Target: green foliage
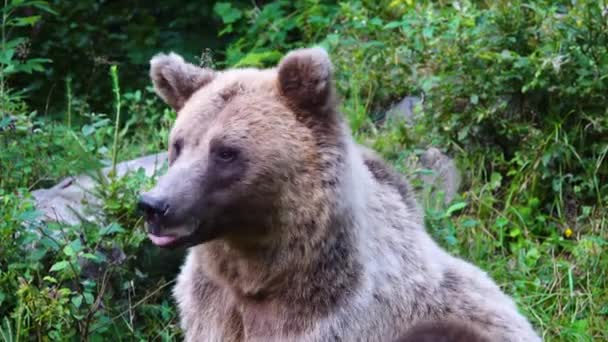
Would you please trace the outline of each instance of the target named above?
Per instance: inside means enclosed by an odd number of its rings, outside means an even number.
[[[3,239],[3,250],[7,252],[0,274],[0,298],[3,305],[0,313],[13,329],[14,339],[33,337],[46,340],[78,340],[82,335],[98,340],[112,336],[120,338],[126,334],[138,339],[148,339],[154,337],[170,337],[176,334],[174,306],[169,299],[171,281],[150,273],[144,261],[146,251],[149,247],[145,243],[146,236],[140,223],[124,220],[125,211],[133,208],[139,189],[150,181],[140,172],[120,180],[116,180],[101,192],[106,204],[104,208],[109,221],[100,225],[87,223],[77,226],[36,223],[35,214],[29,202],[10,194],[2,194],[3,205],[14,212],[1,211],[0,217],[12,219],[2,223],[0,229]],[[18,234],[14,230],[14,225],[22,226]],[[167,266],[172,264],[165,259]],[[5,310],[15,308],[14,312]],[[176,265],[173,261],[173,273]],[[127,216],[133,217],[132,211]]]
[[[170,299],[170,286],[180,261],[179,254],[170,254],[159,251],[148,243],[141,220],[134,214],[137,198],[141,189],[152,185],[153,181],[140,171],[129,174],[123,178],[111,177],[106,180],[101,178],[95,193],[102,200],[103,220],[101,224],[86,223],[74,226],[53,223],[41,224],[25,186],[55,182],[59,176],[93,168],[100,164],[94,162],[108,153],[100,151],[113,142],[113,130],[110,121],[93,117],[91,125],[84,126],[80,132],[36,120],[32,125],[38,126],[36,135],[30,139],[16,131],[3,132],[3,147],[1,165],[9,165],[16,160],[20,163],[12,168],[2,168],[2,184],[0,194],[0,246],[3,256],[0,260],[0,314],[4,323],[0,330],[4,334],[11,334],[15,340],[35,337],[46,340],[78,340],[82,335],[97,340],[128,335],[141,340],[156,338],[170,339],[177,336],[174,305]],[[159,261],[166,265],[160,273],[157,267]]]
[[[140,340],[156,339],[170,340],[178,337],[174,305],[170,298],[170,289],[181,260],[181,254],[160,251],[148,242],[141,220],[135,213],[136,202],[141,189],[151,186],[154,181],[139,170],[119,179],[111,173],[107,179],[91,174],[99,182],[94,194],[102,200],[100,223],[85,222],[75,226],[40,222],[29,192],[34,187],[48,187],[64,176],[92,170],[111,163],[112,157],[117,159],[164,148],[169,123],[174,119],[174,113],[161,109],[151,90],[119,94],[117,73],[113,73],[116,101],[131,117],[124,125],[116,125],[103,114],[77,112],[82,127],[70,127],[61,122],[50,121],[33,113],[12,117],[0,133],[0,249],[2,256],[0,260],[0,336],[5,340],[79,340],[83,335],[95,340],[128,336]],[[129,134],[129,127],[136,127],[139,133]],[[151,132],[162,142],[149,140]],[[160,261],[165,266],[159,270],[157,266]],[[126,149],[139,143],[140,148]]]
[[[27,51],[29,47],[29,43],[26,37],[17,34],[13,34],[13,30],[25,27],[34,26],[40,19],[40,15],[18,16],[20,10],[26,7],[32,7],[41,12],[53,13],[48,6],[47,1],[31,1],[3,0],[3,5],[0,11],[1,20],[0,23],[0,107],[7,113],[1,113],[3,118],[13,111],[19,112],[19,107],[16,103],[23,94],[23,91],[16,92],[9,88],[9,79],[16,75],[24,73],[30,74],[34,72],[40,72],[44,70],[44,64],[50,62],[50,59],[40,58],[33,58],[27,55]]]
[[[34,27],[19,31],[31,42],[29,54],[49,58],[54,62],[46,66],[43,77],[22,77],[15,83],[14,88],[31,88],[33,93],[29,101],[37,111],[48,111],[53,114],[65,107],[65,90],[64,83],[67,76],[73,78],[72,93],[101,111],[109,111],[112,107],[111,85],[107,81],[107,70],[110,65],[118,64],[126,91],[134,91],[147,85],[148,61],[155,54],[161,51],[175,51],[190,58],[199,57],[207,49],[215,50],[222,49],[225,40],[216,36],[222,22],[213,14],[214,1],[197,2],[184,0],[176,1],[107,2],[94,0],[65,1],[61,0],[49,0],[49,7],[59,15],[42,15]]]
[[[200,64],[238,67],[274,65],[289,49],[318,44],[330,49],[343,108],[357,140],[377,149],[401,171],[413,177],[430,171],[411,167],[428,145],[439,146],[455,157],[465,179],[458,196],[447,204],[414,181],[421,195],[428,230],[447,250],[474,262],[492,275],[549,341],[606,340],[608,313],[608,146],[605,138],[608,127],[608,5],[603,1],[482,1],[358,1],[342,2],[316,0],[252,2],[153,2],[126,6],[86,0],[79,2],[49,1],[52,10],[41,1],[11,1],[20,11],[2,10],[4,27],[15,26],[4,35],[0,64],[4,89],[0,119],[0,335],[5,340],[74,340],[87,333],[93,339],[125,338],[143,340],[180,338],[175,310],[169,291],[182,254],[160,251],[147,243],[140,218],[134,214],[137,193],[154,182],[140,172],[100,180],[95,192],[101,199],[102,222],[71,226],[39,223],[29,190],[50,186],[68,174],[77,174],[141,155],[166,149],[167,135],[176,114],[162,105],[148,85],[147,61],[157,51],[173,49],[192,60],[208,46],[214,55],[204,52]],[[381,122],[388,106],[408,93],[424,98],[413,123]],[[29,38],[32,52],[24,59],[15,58],[19,44]],[[121,71],[119,92],[117,72],[108,77],[108,66],[118,64]],[[42,116],[30,108],[45,108],[62,115]],[[35,90],[26,102],[17,90],[24,87]],[[41,64],[34,56],[48,56],[54,63]],[[30,78],[28,69],[39,74]]]
[[[224,65],[235,67],[249,66],[260,67],[274,65],[286,51],[303,44],[302,40],[322,33],[317,31],[327,30],[330,23],[329,17],[335,14],[337,7],[332,1],[326,2],[318,0],[310,0],[294,2],[285,0],[276,0],[259,7],[242,6],[242,8],[229,2],[220,2],[215,5],[214,11],[222,20],[226,27],[218,35],[223,36],[230,34],[232,38],[226,50]]]

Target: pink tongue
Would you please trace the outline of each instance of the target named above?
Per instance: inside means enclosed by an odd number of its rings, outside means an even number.
[[[178,238],[174,236],[159,236],[151,234],[148,234],[148,236],[153,243],[158,246],[164,246],[169,244],[173,242]]]

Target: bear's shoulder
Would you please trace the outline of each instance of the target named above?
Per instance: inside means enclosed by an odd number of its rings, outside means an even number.
[[[390,165],[380,156],[373,150],[362,145],[357,145],[358,149],[362,155],[363,161],[366,167],[370,172],[375,180],[379,183],[390,187],[396,190],[408,208],[417,208],[417,204],[414,191],[411,185],[404,175],[398,172],[394,167]]]

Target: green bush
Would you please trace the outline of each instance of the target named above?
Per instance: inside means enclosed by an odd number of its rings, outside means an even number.
[[[173,50],[191,58],[200,57],[209,51],[221,50],[225,43],[216,33],[220,28],[221,22],[213,13],[214,1],[197,2],[193,1],[173,1],[113,2],[93,0],[70,1],[50,0],[48,5],[56,14],[43,14],[33,28],[19,31],[29,47],[28,56],[44,56],[53,61],[44,68],[44,77],[23,77],[14,83],[14,88],[30,88],[30,104],[40,112],[47,110],[53,114],[65,107],[65,82],[68,77],[72,78],[73,94],[101,111],[111,110],[111,89],[107,79],[107,70],[110,65],[120,65],[122,79],[125,84],[125,90],[134,91],[147,85],[148,61],[156,52]]]

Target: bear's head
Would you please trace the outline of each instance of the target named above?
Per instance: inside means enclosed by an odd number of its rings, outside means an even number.
[[[141,195],[139,205],[145,216],[150,239],[160,247],[192,246],[220,237],[246,242],[274,239],[281,235],[280,227],[287,225],[310,227],[327,215],[324,207],[330,205],[327,191],[339,183],[338,170],[342,163],[346,129],[342,118],[337,111],[332,80],[332,66],[327,53],[322,48],[308,48],[293,51],[286,55],[275,68],[265,69],[246,68],[218,71],[189,64],[176,54],[159,54],[152,59],[150,74],[157,94],[177,112],[177,118],[171,131],[169,143],[169,168],[152,190]]]

